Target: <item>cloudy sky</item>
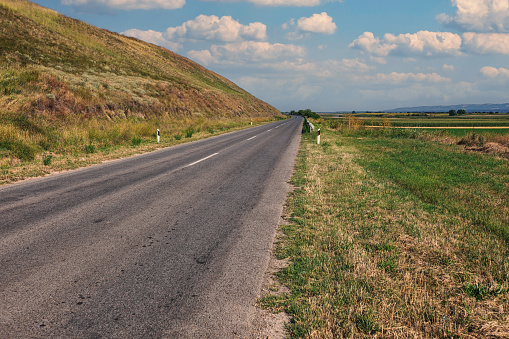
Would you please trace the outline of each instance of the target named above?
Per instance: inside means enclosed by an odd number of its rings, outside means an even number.
[[[189,58],[226,77],[256,96],[283,111],[309,108],[318,112],[360,110],[380,110],[409,106],[473,103],[509,103],[509,0],[227,0],[31,0],[37,3],[93,25],[160,45]]]

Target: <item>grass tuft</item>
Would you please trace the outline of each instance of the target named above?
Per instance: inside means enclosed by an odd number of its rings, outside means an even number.
[[[132,146],[138,146],[142,143],[142,139],[140,137],[136,137],[136,136],[132,138],[131,143]]]
[[[375,321],[372,312],[365,312],[354,316],[354,321],[358,329],[365,334],[372,335],[373,335],[380,331],[380,330]]]
[[[43,158],[43,163],[46,167],[47,166],[51,165],[51,163],[53,159],[53,155],[49,154],[51,155],[44,155]]]
[[[91,144],[87,144],[89,145],[85,145],[85,153],[88,154],[92,154],[96,152],[96,148],[95,145]]]
[[[195,132],[194,128],[189,128],[185,130],[185,137],[187,138],[191,138]]]

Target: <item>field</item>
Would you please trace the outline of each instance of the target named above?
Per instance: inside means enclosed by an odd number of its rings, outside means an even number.
[[[484,127],[495,127],[509,130],[509,114],[468,114],[460,116],[450,116],[447,114],[421,114],[411,113],[405,114],[360,113],[356,114],[350,114],[333,116],[329,115],[328,117],[340,120],[344,120],[351,116],[355,117],[361,120],[365,126],[371,126],[378,127],[382,126],[403,127],[410,127],[447,128],[456,128],[463,127],[472,129],[476,129]]]
[[[277,257],[290,261],[288,266],[277,274],[278,283],[289,287],[289,293],[264,297],[259,303],[275,312],[286,311],[294,318],[287,328],[292,338],[509,338],[509,164],[506,158],[468,149],[460,142],[473,138],[420,130],[385,128],[362,128],[354,120],[339,126],[331,121],[318,121],[316,125],[322,129],[321,145],[317,145],[314,134],[304,135],[292,184],[296,186],[287,203],[286,212],[287,221],[277,247]],[[506,140],[504,135],[495,136]]]
[[[464,128],[460,127],[456,128],[445,128],[427,128],[428,131],[440,132],[441,131],[454,136],[462,137],[471,133],[475,133],[484,135],[489,136],[489,135],[493,136],[498,135],[505,135],[509,134],[509,128],[502,127],[496,128],[497,127],[489,128]]]

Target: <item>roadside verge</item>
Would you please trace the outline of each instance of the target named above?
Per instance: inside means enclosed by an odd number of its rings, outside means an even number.
[[[274,312],[287,312],[293,320],[286,327],[291,338],[314,337],[421,337],[425,338],[448,337],[493,338],[505,337],[509,333],[508,300],[509,282],[508,217],[509,171],[506,160],[494,158],[488,155],[467,153],[457,146],[401,137],[357,135],[353,132],[341,134],[322,127],[322,144],[317,146],[314,134],[303,137],[292,182],[295,187],[286,203],[286,218],[290,223],[281,227],[284,234],[276,248],[276,258],[288,260],[290,265],[276,273],[277,284],[286,286],[290,292],[263,297],[258,303]]]

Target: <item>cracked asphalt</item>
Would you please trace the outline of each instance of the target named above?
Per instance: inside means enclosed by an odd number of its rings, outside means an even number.
[[[286,196],[300,137],[302,118],[294,118],[91,167],[0,187],[0,338],[7,338],[235,338],[252,338],[257,299]]]

